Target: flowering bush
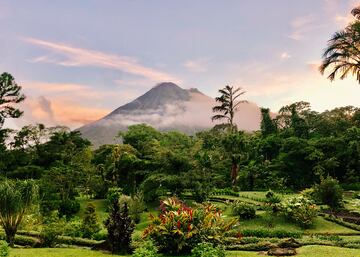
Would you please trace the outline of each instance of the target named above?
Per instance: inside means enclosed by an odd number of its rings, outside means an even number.
[[[307,198],[303,196],[299,196],[291,198],[290,198],[283,203],[282,206],[282,210],[286,217],[292,220],[297,223],[301,226],[304,227],[308,227],[312,225],[313,221],[313,219],[317,216],[318,212],[316,206],[312,201]]]
[[[188,207],[176,198],[170,198],[161,202],[161,212],[159,216],[150,215],[151,223],[144,232],[143,237],[149,237],[155,242],[158,247],[160,252],[165,252],[169,254],[190,253],[191,249],[201,242],[211,242],[216,244],[221,242],[221,238],[225,232],[230,230],[235,224],[236,220],[225,221],[221,215],[221,211],[217,210],[214,206],[210,204],[202,206],[198,208],[192,208]]]
[[[239,219],[247,220],[252,219],[256,217],[256,210],[254,206],[240,201],[235,201],[231,204],[232,212],[233,214],[238,216],[241,218]]]

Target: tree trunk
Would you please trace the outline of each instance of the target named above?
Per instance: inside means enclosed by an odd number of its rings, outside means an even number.
[[[233,159],[232,162],[231,173],[232,185],[234,189],[237,187],[237,182],[238,170],[238,166],[236,162],[237,161]]]
[[[5,228],[6,240],[10,247],[14,247],[15,238],[16,230],[17,229],[11,228],[7,228],[6,230]]]

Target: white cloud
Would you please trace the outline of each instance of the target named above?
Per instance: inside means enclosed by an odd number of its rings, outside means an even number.
[[[25,38],[24,40],[29,43],[44,48],[48,49],[52,52],[47,55],[41,56],[32,60],[34,62],[41,62],[52,63],[64,66],[92,66],[113,69],[135,75],[144,77],[152,81],[160,82],[167,81],[179,82],[179,79],[167,73],[144,66],[138,63],[136,59],[129,57],[110,54],[83,48],[75,47],[65,44],[46,41],[33,38]]]

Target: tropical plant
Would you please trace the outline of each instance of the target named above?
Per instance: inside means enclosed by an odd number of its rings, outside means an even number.
[[[329,41],[328,45],[323,54],[323,59],[322,63],[320,67],[320,71],[323,75],[326,69],[330,69],[330,73],[327,77],[332,81],[335,79],[337,75],[340,75],[340,79],[346,78],[349,73],[356,77],[357,80],[360,84],[360,50],[359,46],[360,40],[360,8],[358,7],[352,10],[352,14],[354,15],[357,20],[349,24],[342,30],[335,33]]]
[[[198,208],[190,208],[176,198],[170,198],[161,202],[160,208],[161,212],[159,216],[150,215],[151,223],[145,230],[143,236],[151,238],[159,248],[160,252],[171,254],[189,253],[199,242],[211,242],[216,244],[220,243],[224,233],[232,229],[236,222],[236,220],[224,220],[221,215],[221,211],[217,210],[215,206],[211,205],[202,205]]]
[[[37,186],[33,181],[29,180],[17,181],[13,181],[7,179],[0,181],[0,224],[5,231],[6,236],[6,240],[12,248],[14,244],[15,235],[17,231],[18,227],[27,211],[28,211],[34,202],[37,195]]]
[[[217,113],[221,113],[222,114],[217,114],[213,116],[212,115],[212,120],[226,120],[230,130],[232,132],[237,129],[235,124],[234,126],[234,119],[236,111],[237,111],[240,104],[243,103],[248,102],[244,100],[239,101],[238,98],[244,94],[245,94],[245,90],[243,92],[241,88],[235,88],[232,86],[227,85],[224,88],[219,90],[219,92],[221,96],[215,98],[216,102],[220,102],[220,105],[215,106],[212,108],[213,112]]]

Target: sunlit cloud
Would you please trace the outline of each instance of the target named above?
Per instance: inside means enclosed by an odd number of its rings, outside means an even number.
[[[291,55],[287,52],[283,52],[282,54],[281,52],[280,58],[283,59],[287,59],[291,58]]]
[[[34,62],[40,62],[51,63],[59,65],[71,67],[72,66],[92,66],[113,69],[135,75],[144,77],[150,80],[159,82],[164,81],[170,81],[179,82],[179,79],[167,73],[144,66],[138,63],[136,59],[124,56],[122,56],[76,47],[71,46],[67,44],[53,42],[32,38],[24,38],[25,41],[31,44],[47,49],[51,51],[48,55],[40,56],[31,60]]]
[[[207,67],[209,63],[209,59],[207,58],[201,58],[197,59],[191,60],[186,61],[183,65],[186,69],[192,72],[205,72],[207,71]]]
[[[324,26],[325,25],[317,24],[317,20],[315,15],[311,14],[305,16],[297,17],[291,21],[290,25],[292,29],[292,31],[290,35],[288,35],[288,37],[296,41],[301,40],[305,38],[306,34],[317,29],[323,28]]]
[[[82,104],[76,101],[67,100],[62,98],[52,97],[52,98],[43,96],[33,97],[31,96],[26,99],[26,101],[21,104],[21,109],[25,112],[22,118],[13,121],[20,127],[29,124],[42,123],[48,126],[64,125],[72,128],[76,128],[88,123],[99,119],[109,113],[111,111],[106,108],[101,108]]]

